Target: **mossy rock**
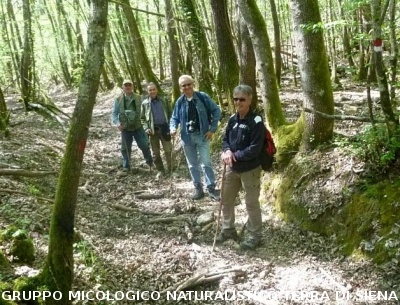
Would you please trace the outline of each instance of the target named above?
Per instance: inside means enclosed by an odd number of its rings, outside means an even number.
[[[274,174],[268,182],[269,190],[263,189],[270,196],[274,196],[276,209],[284,220],[294,223],[303,229],[329,236],[335,236],[339,247],[345,255],[367,256],[373,259],[375,263],[400,263],[400,222],[398,218],[400,211],[400,201],[399,197],[400,179],[394,180],[382,180],[378,183],[366,182],[361,187],[354,183],[349,186],[349,182],[353,176],[350,167],[336,168],[331,166],[340,163],[344,165],[351,163],[342,155],[326,155],[323,151],[305,155],[296,155],[290,162],[287,168],[279,174]]]
[[[33,243],[31,239],[26,237],[27,238],[21,238],[15,239],[12,241],[10,253],[14,256],[16,261],[24,263],[28,263],[28,264],[33,262],[35,258],[35,249]]]
[[[5,269],[10,267],[10,264],[8,260],[2,251],[0,249],[0,269]]]
[[[18,231],[18,228],[12,225],[11,225],[6,228],[6,229],[1,231],[0,234],[0,242],[4,241],[8,241],[12,240],[12,237],[14,233]]]
[[[0,280],[0,295],[5,291],[12,291],[12,287],[11,283],[7,282],[1,282]],[[16,305],[16,303],[15,302],[6,300],[1,297],[0,298],[0,305]]]

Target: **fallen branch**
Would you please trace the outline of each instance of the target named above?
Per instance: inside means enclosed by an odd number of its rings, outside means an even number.
[[[32,194],[16,190],[6,189],[0,189],[0,193],[17,194],[30,197],[32,196],[38,199],[49,202],[53,203],[55,201],[46,197],[36,196]]]
[[[154,199],[159,199],[165,196],[164,195],[163,193],[159,194],[145,194],[137,195],[136,198],[141,199],[147,200]]]
[[[0,171],[0,176],[5,176],[9,175],[16,176],[35,177],[39,177],[49,175],[54,175],[58,173],[55,171],[30,171],[22,169],[9,169],[11,168],[5,169],[1,168]]]
[[[202,228],[201,231],[203,233],[207,231],[212,228],[212,227],[214,223],[212,222],[209,223]]]
[[[192,277],[165,289],[161,293],[165,293],[168,291],[177,291],[177,292],[203,284],[208,284],[219,280],[232,273],[236,276],[241,276],[246,275],[245,266],[240,267],[234,267],[226,269],[218,270],[211,272],[208,270],[202,273],[194,275]]]
[[[144,211],[137,208],[133,208],[118,204],[112,204],[111,207],[115,208],[115,209],[127,212],[137,212],[141,213],[145,215],[151,215],[158,216],[163,215],[162,213],[150,211]]]
[[[321,112],[311,109],[307,108],[303,108],[304,111],[310,113],[316,114],[324,118],[336,120],[349,120],[363,122],[371,122],[371,119],[368,117],[349,116],[343,115],[332,115]],[[375,119],[375,121],[381,123],[385,123],[385,120],[381,119]]]
[[[159,223],[170,223],[176,221],[187,221],[191,218],[189,216],[181,215],[180,216],[172,217],[166,217],[155,219],[148,220],[150,224]]]

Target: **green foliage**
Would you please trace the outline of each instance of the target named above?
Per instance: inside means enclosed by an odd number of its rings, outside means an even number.
[[[365,127],[364,130],[352,139],[344,139],[336,140],[337,145],[347,150],[350,154],[366,163],[366,167],[371,174],[373,175],[385,173],[392,165],[396,158],[396,154],[400,148],[400,138],[395,136],[391,138],[388,137],[387,129],[384,124],[377,124],[375,127],[370,125]]]
[[[306,33],[314,33],[323,32],[325,28],[324,24],[321,22],[317,22],[319,23],[312,23],[304,24],[300,25],[300,28]]]
[[[88,242],[84,240],[82,241],[77,242],[79,243],[74,243],[74,247],[75,251],[79,252],[80,256],[84,263],[88,266],[94,266],[96,263],[98,259],[92,247],[89,242]]]
[[[9,266],[9,262],[3,252],[0,249],[0,269],[4,269],[2,268],[7,267]],[[1,279],[1,273],[0,275],[0,281]]]
[[[0,232],[0,242],[3,241],[10,241],[12,238],[13,235],[17,230],[18,232],[18,228],[12,225],[10,225],[4,230]]]
[[[0,295],[5,291],[11,291],[12,289],[12,287],[10,283],[6,282],[1,282],[1,277],[0,279]],[[1,296],[0,298],[0,305],[14,305],[17,303],[13,303],[15,302],[4,300]]]

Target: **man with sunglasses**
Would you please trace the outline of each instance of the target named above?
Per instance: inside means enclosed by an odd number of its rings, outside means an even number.
[[[221,110],[217,105],[206,93],[195,91],[193,85],[194,81],[192,77],[188,75],[182,75],[179,79],[179,84],[183,93],[180,98],[176,101],[170,122],[170,133],[173,138],[176,134],[176,130],[180,124],[181,130],[181,138],[186,159],[195,189],[192,199],[198,200],[204,197],[203,185],[200,172],[204,173],[207,190],[210,197],[215,200],[219,200],[219,193],[215,188],[215,176],[211,161],[210,150],[210,141],[218,126],[218,122],[221,114]]]
[[[252,87],[245,85],[239,85],[233,89],[233,98],[235,105],[236,113],[230,117],[225,132],[223,140],[223,152],[221,158],[227,167],[225,177],[223,184],[223,213],[222,230],[216,241],[221,243],[229,239],[237,240],[238,236],[235,227],[235,200],[241,188],[244,190],[246,207],[248,214],[248,218],[247,227],[249,234],[245,240],[240,243],[240,247],[245,250],[249,249],[253,249],[258,246],[261,240],[262,222],[261,210],[259,201],[260,191],[260,180],[261,168],[260,161],[258,157],[261,151],[265,137],[265,131],[264,124],[261,117],[253,112],[251,108],[252,94]]]
[[[128,172],[132,169],[130,163],[133,139],[135,140],[139,148],[142,152],[147,165],[152,168],[153,164],[153,159],[151,153],[147,136],[143,128],[141,120],[141,99],[139,95],[133,93],[133,83],[130,79],[123,80],[123,92],[115,99],[112,114],[112,121],[113,123],[121,133],[121,148],[123,172]]]

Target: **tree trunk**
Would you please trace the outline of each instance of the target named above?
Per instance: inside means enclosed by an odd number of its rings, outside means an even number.
[[[216,37],[220,71],[219,71],[222,81],[222,87],[226,100],[231,101],[233,89],[239,82],[239,67],[234,45],[228,13],[227,4],[227,0],[211,0],[211,5],[215,28],[215,33]],[[232,106],[230,110],[234,110]]]
[[[255,0],[238,0],[239,9],[243,17],[247,24],[251,37],[255,53],[258,76],[260,79],[260,89],[265,112],[267,117],[269,126],[273,130],[286,123],[285,120],[280,102],[278,89],[273,62],[272,52],[266,27],[265,21],[258,8]]]
[[[386,121],[388,132],[390,138],[396,134],[399,127],[399,123],[398,119],[395,115],[391,104],[385,67],[383,61],[382,48],[377,48],[374,46],[373,54],[376,74],[378,82],[380,93],[380,101],[381,105]],[[372,8],[373,34],[374,44],[383,37],[382,30],[382,23],[381,16],[384,16],[385,11],[381,10],[382,5],[381,0],[374,0],[371,2]]]
[[[168,38],[169,48],[170,66],[171,70],[172,86],[172,101],[175,101],[180,95],[180,90],[178,81],[179,77],[179,62],[180,50],[178,42],[176,37],[177,37],[176,25],[174,19],[173,11],[172,9],[171,0],[165,0],[165,17],[166,27]]]
[[[240,65],[240,83],[248,85],[253,89],[252,103],[251,104],[252,109],[257,109],[258,99],[256,79],[256,60],[252,43],[247,25],[243,18],[239,18],[239,48],[240,52],[239,57]]]
[[[210,53],[208,47],[209,47],[204,29],[195,10],[194,3],[192,0],[180,0],[181,8],[185,16],[186,24],[189,28],[190,33],[192,37],[188,42],[193,44],[192,48],[188,47],[188,53],[190,52],[197,56],[193,57],[192,55],[192,59],[195,58],[198,60],[197,67],[199,71],[198,82],[198,86],[200,90],[212,95],[212,75],[210,69]]]
[[[59,74],[62,80],[62,81],[67,88],[71,88],[72,86],[72,78],[70,72],[69,66],[67,61],[67,57],[65,53],[61,36],[58,31],[60,26],[56,22],[53,17],[53,12],[51,12],[49,6],[48,8],[49,3],[48,2],[45,6],[46,12],[52,28],[54,37],[55,37],[55,41],[59,63],[60,65],[61,75]]]
[[[389,10],[390,20],[390,44],[391,48],[390,67],[390,81],[391,85],[390,90],[390,97],[392,105],[395,109],[397,105],[396,98],[396,78],[397,74],[398,54],[399,56],[396,34],[396,0],[390,0],[390,6]]]
[[[343,25],[342,39],[343,45],[343,49],[345,56],[347,59],[350,67],[355,67],[355,63],[354,63],[352,55],[352,51],[350,42],[350,38],[348,26],[346,25],[347,24]],[[342,4],[342,0],[338,0],[340,16],[341,20],[345,20],[345,18],[344,9]]]
[[[280,87],[281,77],[282,66],[281,47],[281,39],[279,22],[278,15],[276,7],[275,0],[270,0],[271,14],[273,22],[274,30],[274,43],[275,47],[274,50],[275,69],[276,77],[278,86]]]
[[[315,28],[321,23],[321,19],[317,0],[291,0],[292,14],[298,59],[300,73],[304,98],[303,106],[327,114],[332,115],[334,111],[333,93],[330,80],[328,62],[323,37],[323,27]],[[314,148],[318,145],[331,140],[333,135],[333,127],[334,123],[332,119],[327,119],[317,115],[306,113],[305,115],[306,125],[303,139],[304,149],[310,149]]]
[[[32,18],[30,8],[30,0],[23,0],[24,34],[23,52],[21,59],[20,69],[21,73],[21,85],[22,99],[24,104],[25,110],[29,111],[29,103],[33,98],[34,88],[33,63],[34,59],[33,54],[33,38],[31,22]]]
[[[106,36],[107,24],[108,0],[92,0],[92,17],[88,27],[88,44],[86,52],[84,71],[78,93],[78,97],[71,123],[57,188],[51,221],[49,248],[46,264],[41,275],[46,282],[47,287],[51,289],[61,291],[64,298],[60,301],[51,300],[48,304],[63,304],[68,305],[72,303],[68,298],[68,294],[72,287],[74,263],[73,253],[74,222],[77,197],[77,193],[83,158],[93,109],[99,85],[101,68],[104,62],[104,45]]]
[[[121,0],[122,5],[122,9],[128,22],[130,33],[134,47],[135,51],[135,55],[137,56],[136,64],[139,65],[145,77],[147,82],[152,82],[156,84],[158,90],[162,95],[162,90],[160,86],[157,78],[152,69],[149,58],[148,58],[140,32],[135,18],[131,8],[129,0]],[[137,86],[141,86],[140,82]]]

